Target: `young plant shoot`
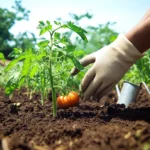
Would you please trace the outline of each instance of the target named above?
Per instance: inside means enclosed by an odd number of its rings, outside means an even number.
[[[69,73],[71,68],[75,65],[75,67],[82,71],[83,67],[78,60],[74,57],[74,53],[76,46],[72,44],[70,39],[60,30],[63,29],[68,29],[76,33],[87,43],[87,39],[85,35],[86,31],[80,27],[76,26],[73,22],[68,22],[64,24],[59,23],[61,22],[54,21],[54,26],[48,21],[44,22],[40,20],[38,27],[37,27],[40,31],[40,36],[47,33],[49,34],[49,39],[41,41],[37,44],[39,48],[35,50],[31,48],[24,51],[20,51],[19,49],[14,49],[13,54],[14,58],[7,66],[5,70],[6,72],[11,70],[13,68],[18,64],[20,64],[18,69],[20,73],[18,79],[15,78],[15,85],[14,82],[14,77],[10,78],[7,83],[5,90],[6,94],[11,94],[15,88],[19,88],[25,86],[31,91],[40,91],[41,95],[41,102],[43,105],[45,98],[46,100],[50,91],[52,94],[52,102],[53,116],[57,116],[57,100],[56,93],[61,93],[65,94],[70,92],[71,89],[72,91],[74,86],[73,83],[73,79]],[[78,103],[79,97],[75,103],[75,99],[73,100],[75,105]],[[72,93],[72,98],[74,95]]]

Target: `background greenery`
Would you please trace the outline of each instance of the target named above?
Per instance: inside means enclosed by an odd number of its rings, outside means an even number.
[[[22,33],[17,33],[19,34],[15,37],[10,31],[10,30],[18,21],[27,20],[28,20],[30,12],[30,11],[21,6],[21,1],[15,1],[15,3],[12,7],[14,11],[10,11],[7,9],[0,8],[0,43],[0,52],[4,53],[5,57],[8,58],[8,55],[13,49],[14,48],[18,47],[19,48],[25,49],[29,47],[34,47],[34,45],[36,41],[36,39],[33,33],[26,32]],[[24,27],[19,27],[22,28]]]
[[[26,32],[22,33],[20,33],[16,36],[13,35],[10,31],[11,28],[19,21],[23,20],[27,20],[29,19],[30,11],[23,7],[21,3],[21,1],[16,1],[13,7],[14,11],[13,12],[6,9],[0,8],[0,23],[1,21],[0,28],[0,52],[3,53],[6,59],[14,59],[18,55],[21,53],[25,52],[28,48],[36,49],[37,41],[37,39],[33,33]],[[67,31],[63,33],[63,36],[65,36],[73,41],[73,45],[74,44],[77,46],[74,52],[73,52],[75,57],[79,59],[92,52],[96,51],[104,46],[108,45],[109,44],[114,41],[119,33],[114,30],[113,27],[114,27],[116,23],[114,22],[109,22],[105,24],[99,24],[96,26],[87,26],[84,28],[87,32],[88,43],[83,41],[80,37],[75,34],[71,31]],[[138,84],[143,81],[150,85],[150,52],[148,51],[147,51],[145,56],[132,66],[129,71],[128,71],[120,82],[120,86],[124,80],[127,80],[133,83]],[[0,66],[0,85],[4,87],[12,78],[16,80],[13,81],[13,86],[15,86],[15,81],[17,81],[19,76],[19,70],[22,66],[22,64],[17,64],[10,72],[6,74],[4,71],[4,67]],[[86,13],[79,16],[75,14],[70,14],[70,20],[72,20],[75,24],[80,26],[80,21],[85,18],[90,19],[94,16],[90,13]],[[85,73],[90,66],[88,67],[87,67],[82,71],[74,78],[75,80],[76,85],[79,85]],[[73,66],[69,64],[64,63],[56,69],[56,72],[58,72],[59,67],[64,67],[66,72]],[[68,74],[63,75],[62,73],[61,75],[61,78],[63,78],[65,82]],[[30,84],[31,88],[33,88],[32,85],[33,85],[35,90],[35,84]],[[63,18],[59,18],[59,21],[63,21]],[[23,86],[27,86],[29,84],[27,84]],[[14,49],[14,48],[18,48],[19,49]],[[65,67],[65,66],[69,66],[70,67]],[[59,79],[56,80],[59,82]],[[24,27],[19,27],[22,28]],[[11,57],[10,55],[11,52]]]

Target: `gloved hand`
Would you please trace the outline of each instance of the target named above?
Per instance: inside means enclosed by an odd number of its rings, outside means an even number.
[[[100,98],[115,86],[128,70],[136,61],[137,60],[143,56],[143,54],[139,52],[136,48],[124,35],[120,34],[116,40],[114,42],[107,46],[97,51],[86,56],[82,59],[80,61],[83,66],[86,66],[92,63],[94,63],[92,67],[91,67],[85,75],[82,81],[81,86],[82,91],[84,96],[82,97],[85,99],[94,98],[92,99],[99,98]],[[78,73],[80,71],[76,68],[74,68],[71,72],[72,76]]]

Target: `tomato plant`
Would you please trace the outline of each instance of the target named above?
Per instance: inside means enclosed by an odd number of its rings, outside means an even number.
[[[57,104],[58,108],[67,108],[75,106],[79,104],[79,96],[77,92],[72,91],[70,92],[68,93],[70,94],[63,96],[59,96],[57,99]]]
[[[38,27],[37,27],[40,31],[40,36],[46,33],[50,34],[49,35],[49,39],[45,39],[37,43],[38,48],[34,49],[30,48],[25,50],[16,49],[10,54],[14,59],[9,63],[5,69],[5,72],[11,72],[16,67],[18,72],[16,76],[12,73],[8,79],[5,89],[5,93],[8,95],[12,93],[16,88],[26,87],[31,94],[34,91],[40,91],[41,95],[41,103],[43,104],[45,99],[48,97],[48,93],[52,91],[52,98],[53,116],[57,116],[57,109],[56,92],[66,94],[70,89],[74,89],[78,88],[77,84],[73,77],[70,77],[70,71],[73,66],[76,66],[79,70],[83,70],[84,68],[76,58],[74,54],[76,47],[71,41],[62,31],[58,32],[59,29],[71,30],[78,34],[83,40],[87,42],[87,39],[85,35],[86,31],[80,27],[77,26],[72,22],[61,23],[55,20],[53,25],[48,21],[44,22],[40,20]],[[71,98],[75,95],[70,95]]]

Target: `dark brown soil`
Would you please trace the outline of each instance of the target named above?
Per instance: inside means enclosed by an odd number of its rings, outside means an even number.
[[[124,105],[114,105],[117,100],[115,91],[111,91],[98,102],[90,100],[91,101],[84,101],[80,100],[79,106],[63,110],[58,110],[58,115],[56,118],[52,117],[51,102],[50,100],[45,102],[44,107],[39,103],[40,96],[35,94],[31,100],[27,97],[26,91],[18,92],[16,91],[14,95],[11,99],[5,96],[2,89],[0,92],[0,150],[143,150],[150,150],[150,97],[144,89],[141,89],[136,101],[136,103],[132,103],[129,108],[125,109]]]

